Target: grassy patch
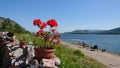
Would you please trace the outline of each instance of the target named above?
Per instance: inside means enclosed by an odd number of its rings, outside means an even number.
[[[106,66],[93,59],[86,56],[79,50],[74,50],[66,48],[63,46],[57,46],[56,49],[56,53],[55,54],[61,59],[61,63],[60,68],[108,68]]]
[[[28,44],[30,40],[31,41],[32,41],[34,46],[44,46],[45,45],[44,41],[45,42],[42,38],[33,36],[32,34],[15,34],[19,40],[26,41]]]

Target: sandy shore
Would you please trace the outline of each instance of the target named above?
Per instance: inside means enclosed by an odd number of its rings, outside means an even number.
[[[112,54],[108,52],[101,52],[100,50],[90,51],[90,48],[84,48],[79,46],[81,45],[77,45],[65,42],[60,42],[64,45],[66,45],[66,46],[75,50],[80,50],[86,55],[96,60],[109,67],[110,68],[120,68],[120,56],[115,54]]]

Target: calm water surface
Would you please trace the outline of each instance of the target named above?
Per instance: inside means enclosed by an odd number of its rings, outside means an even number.
[[[96,44],[98,45],[100,49],[105,49],[109,52],[116,53],[116,54],[120,54],[120,35],[99,35],[85,34],[62,34],[62,41],[73,43],[83,42],[81,41],[83,41],[87,43],[88,45],[93,46]]]

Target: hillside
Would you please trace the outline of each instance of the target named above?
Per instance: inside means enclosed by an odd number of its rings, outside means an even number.
[[[76,30],[69,32],[64,32],[66,33],[70,34],[68,33],[73,34],[92,34],[102,32],[105,30]]]
[[[116,28],[108,30],[75,30],[70,32],[66,32],[64,33],[71,34],[120,34],[120,27],[118,28]]]
[[[120,32],[120,26],[119,28],[111,29],[110,31],[116,32]]]
[[[6,18],[0,17],[0,31],[9,31],[17,33],[29,33],[29,31],[28,31],[24,28],[21,26],[16,22],[8,18]]]
[[[120,34],[120,27],[118,28],[117,28],[109,30],[109,32],[113,33]]]

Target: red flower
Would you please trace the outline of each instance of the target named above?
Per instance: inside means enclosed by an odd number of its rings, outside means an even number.
[[[42,29],[46,28],[47,24],[43,22],[40,27]]]
[[[55,43],[60,44],[60,40],[56,40],[58,41]]]
[[[58,23],[56,22],[56,20],[53,19],[48,20],[46,23],[41,21],[40,19],[36,19],[33,21],[33,24],[36,26],[37,25],[41,29],[36,34],[44,39],[45,42],[44,43],[45,43],[45,47],[51,47],[51,45],[54,45],[54,43],[57,43],[58,44],[60,43],[60,39],[59,39],[61,37],[60,34],[59,35],[56,28],[58,26]],[[50,26],[50,28],[49,31],[44,31],[44,28],[46,28],[46,26]],[[53,43],[53,42],[55,42]],[[53,47],[53,46],[52,46]]]
[[[40,35],[45,35],[47,33],[45,31],[41,29],[42,30],[40,30],[35,34]]]
[[[53,39],[56,39],[61,37],[60,34],[55,34],[54,36],[53,34]]]
[[[44,40],[49,41],[50,39],[50,37],[48,36],[44,38],[46,39]]]
[[[35,19],[33,22],[33,23],[36,27],[37,24],[38,26],[43,23],[42,22],[40,19]]]
[[[47,23],[49,26],[54,27],[54,26],[57,27],[58,26],[58,22],[57,24],[56,20],[52,19],[50,20],[48,20]]]
[[[52,31],[54,33],[56,29],[51,29],[51,33]]]
[[[35,35],[40,35],[39,31],[35,33],[37,34]]]

